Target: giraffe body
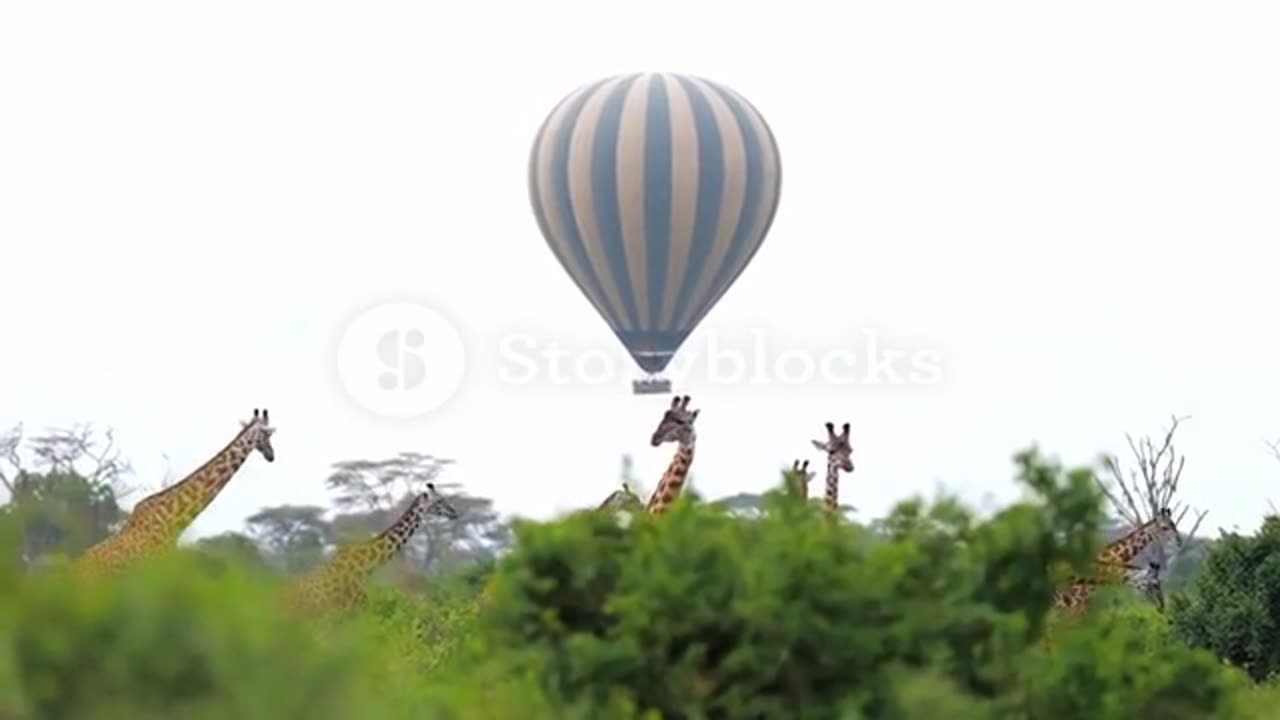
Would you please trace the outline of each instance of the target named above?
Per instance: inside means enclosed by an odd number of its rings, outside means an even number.
[[[426,491],[416,496],[399,518],[383,531],[369,540],[339,548],[328,561],[301,578],[288,588],[284,600],[287,609],[301,614],[314,615],[330,613],[346,614],[359,609],[367,599],[365,582],[376,570],[387,562],[407,544],[427,516],[434,515],[452,519],[460,517],[458,511],[439,494],[434,485],[429,483]]]
[[[688,409],[690,396],[675,396],[651,437],[651,446],[656,447],[668,442],[677,442],[677,451],[646,506],[647,513],[658,515],[664,513],[679,496],[683,489],[693,460],[696,442],[695,422],[700,411]]]
[[[833,516],[839,514],[839,473],[844,472],[853,473],[854,467],[851,457],[852,451],[850,440],[850,423],[844,423],[840,433],[835,432],[834,423],[828,422],[824,424],[827,431],[827,441],[812,440],[813,446],[827,454],[827,465],[824,501],[827,512]]]
[[[275,453],[270,440],[276,429],[270,426],[268,411],[255,409],[251,420],[243,423],[241,431],[219,452],[182,480],[139,501],[134,507],[128,519],[118,532],[89,548],[75,563],[76,571],[83,577],[94,577],[123,568],[144,557],[174,547],[180,535],[215,498],[228,483],[252,453],[257,450],[268,462],[274,462]]]
[[[1056,595],[1054,606],[1073,614],[1083,613],[1089,600],[1099,587],[1108,583],[1108,576],[1114,573],[1137,570],[1132,562],[1150,546],[1161,543],[1170,538],[1180,544],[1181,538],[1169,509],[1163,507],[1154,518],[1105,546],[1096,559],[1095,563],[1099,572],[1089,577],[1077,579]]]

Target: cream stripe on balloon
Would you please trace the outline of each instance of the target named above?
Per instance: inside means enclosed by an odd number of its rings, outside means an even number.
[[[668,94],[670,122],[672,130],[672,200],[670,226],[670,252],[666,269],[666,283],[659,327],[670,327],[676,311],[677,291],[689,270],[688,266],[692,253],[698,198],[698,193],[703,191],[699,186],[699,140],[692,105],[681,83],[670,75],[661,75]]]
[[[645,76],[633,84],[625,99],[622,110],[616,149],[616,167],[617,193],[622,233],[621,239],[626,257],[627,267],[637,306],[640,328],[649,328],[647,262],[645,236],[645,164],[647,121],[647,96],[652,76]]]

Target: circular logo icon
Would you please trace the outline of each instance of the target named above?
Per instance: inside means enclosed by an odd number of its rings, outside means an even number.
[[[407,419],[418,417],[438,409],[450,400],[460,387],[465,373],[466,354],[464,342],[457,328],[441,314],[430,308],[411,302],[396,302],[377,305],[360,313],[348,324],[337,344],[337,369],[339,381],[353,401],[368,411],[388,418]]]

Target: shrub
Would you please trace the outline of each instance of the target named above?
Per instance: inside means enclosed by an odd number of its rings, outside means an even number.
[[[48,720],[252,719],[495,720],[816,718],[880,720],[1063,720],[1143,717],[1259,720],[1273,716],[1280,692],[1185,644],[1187,618],[1219,601],[1201,586],[1171,621],[1135,597],[1117,593],[1078,621],[1050,622],[1053,590],[1062,572],[1083,568],[1097,550],[1099,503],[1089,471],[1064,469],[1030,451],[1017,456],[1018,476],[1029,497],[983,521],[951,497],[903,502],[873,530],[826,516],[782,493],[769,494],[760,517],[742,518],[689,496],[660,518],[642,516],[625,526],[608,514],[585,512],[550,522],[519,524],[516,545],[493,569],[493,601],[477,616],[476,596],[484,571],[434,579],[422,587],[371,586],[367,608],[344,623],[311,623],[281,614],[276,580],[247,561],[177,552],[95,586],[81,585],[62,567],[50,566],[21,580],[11,561],[0,571],[0,717]],[[1230,576],[1242,603],[1276,588],[1262,538],[1236,546],[1253,569]]]
[[[1172,597],[1170,612],[1179,635],[1190,645],[1207,649],[1234,666],[1242,669],[1256,680],[1262,680],[1280,673],[1280,517],[1271,516],[1265,519],[1257,533],[1251,536],[1228,533],[1213,544],[1198,574],[1186,592]]]

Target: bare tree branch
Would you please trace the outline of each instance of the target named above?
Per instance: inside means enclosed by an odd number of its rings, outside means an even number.
[[[1193,509],[1175,500],[1187,459],[1176,450],[1174,436],[1181,423],[1190,417],[1174,415],[1159,444],[1147,436],[1139,440],[1126,433],[1126,439],[1133,457],[1134,467],[1125,474],[1115,456],[1105,455],[1100,460],[1107,477],[1098,479],[1098,485],[1116,513],[1129,525],[1137,527],[1155,518],[1164,508],[1168,508],[1180,529],[1185,527],[1183,521]],[[1189,531],[1181,532],[1184,545],[1195,536],[1208,511],[1198,511]]]
[[[23,471],[22,461],[18,452],[23,440],[23,425],[19,423],[0,435],[0,458],[9,465],[9,469],[0,468],[0,482],[12,497],[15,490],[16,476]]]

